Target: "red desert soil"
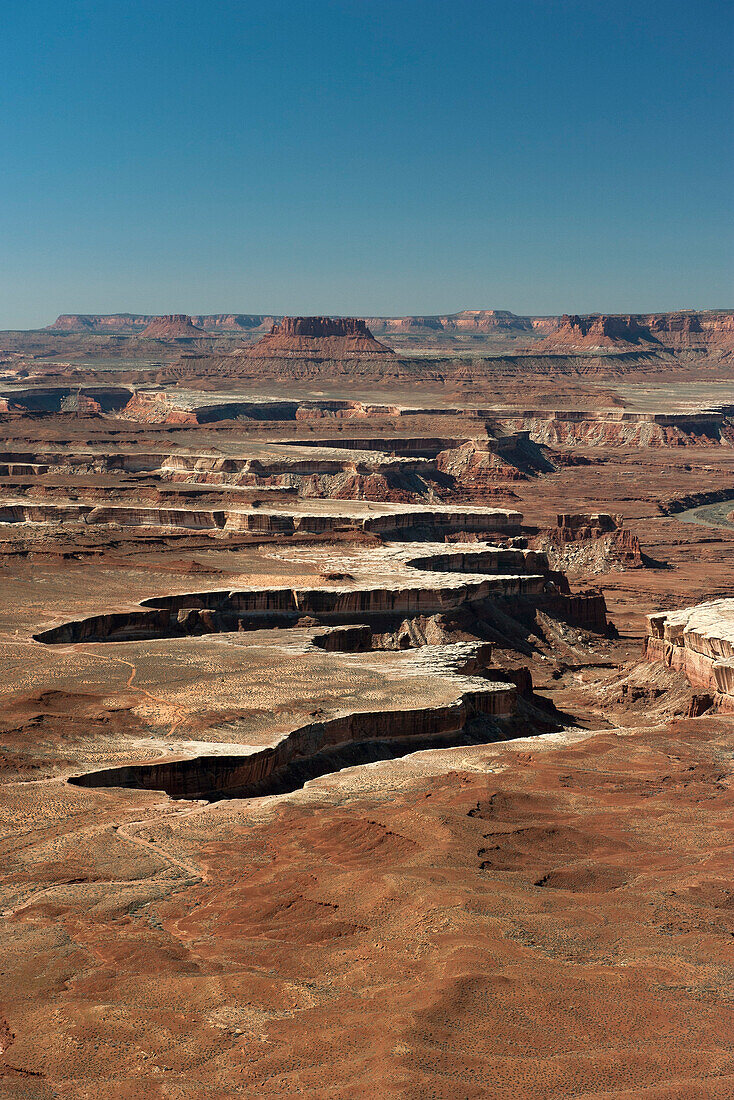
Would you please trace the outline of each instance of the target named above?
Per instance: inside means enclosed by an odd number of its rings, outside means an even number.
[[[25,879],[38,888],[5,918],[15,934],[2,962],[11,979],[4,1085],[8,1096],[92,1096],[107,1088],[122,1097],[263,1095],[439,1097],[731,1096],[734,1085],[731,945],[734,934],[734,893],[730,882],[731,721],[709,717],[655,728],[604,732],[565,747],[534,741],[491,749],[425,754],[415,766],[379,765],[365,781],[357,768],[284,800],[181,807],[127,792],[54,793],[62,812],[55,830],[23,837]],[[429,758],[432,775],[416,777]]]
[[[697,361],[712,314],[681,315],[692,341],[679,355],[647,319],[666,349],[653,385],[642,353],[630,353],[617,390],[619,352],[596,356],[602,385],[587,378],[588,354],[536,357],[542,368],[513,366],[498,384],[483,359],[458,368],[447,387],[433,359],[396,359],[360,322],[297,318],[263,338],[293,363],[294,384],[252,359],[264,382],[253,387],[216,373],[215,356],[179,357],[180,378],[159,388],[134,368],[136,338],[118,346],[119,368],[86,375],[9,385],[0,458],[0,914],[0,1096],[21,1100],[227,1100],[234,1096],[467,1100],[722,1100],[734,1095],[734,892],[731,869],[733,719],[671,667],[642,660],[647,615],[734,594],[734,528],[682,521],[680,512],[717,501],[724,524],[734,496],[733,398],[719,352]],[[221,781],[229,766],[255,771],[290,743],[301,736],[281,793],[248,797]],[[25,339],[29,358],[48,341],[73,340],[92,360],[117,321],[82,317]],[[453,317],[457,327],[528,331],[527,319],[469,312]],[[356,713],[373,729],[362,757],[353,742],[326,743],[327,730],[345,728]],[[191,774],[221,801],[171,799],[163,792]],[[273,319],[223,314],[221,331],[266,331]],[[144,404],[170,407],[171,420],[142,422],[134,418]],[[441,718],[446,747],[428,749],[423,737]],[[664,365],[696,375],[677,389],[664,376]],[[388,751],[395,724],[408,733],[396,758]],[[130,376],[139,377],[141,398],[130,403]],[[652,402],[663,423],[635,411]],[[326,382],[307,376],[317,358]],[[145,327],[123,316],[131,337]]]

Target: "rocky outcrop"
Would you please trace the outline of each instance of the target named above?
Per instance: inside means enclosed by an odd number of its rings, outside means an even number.
[[[472,499],[490,496],[504,483],[522,480],[542,472],[550,472],[555,468],[547,456],[536,443],[530,440],[528,432],[522,431],[498,437],[471,439],[457,447],[443,450],[437,455],[436,464],[438,471],[453,478],[452,499]]]
[[[715,707],[727,713],[734,713],[734,599],[721,599],[674,611],[657,613],[648,616],[648,635],[645,641],[644,652],[647,660],[663,662],[669,668],[682,671],[694,688],[701,688],[710,693]]]
[[[454,496],[460,499],[493,492],[499,483],[524,479],[527,475],[516,465],[503,459],[497,452],[492,440],[469,440],[458,448],[441,451],[437,457],[436,464],[439,471],[452,477],[455,481]]]
[[[546,553],[550,562],[555,569],[588,575],[605,573],[610,571],[640,568],[654,563],[642,554],[638,537],[623,525],[622,516],[600,513],[558,514],[556,528],[545,529],[535,538],[535,546]]]
[[[525,337],[554,337],[545,350],[568,350],[598,348],[614,349],[626,345],[638,346],[650,344],[677,350],[705,351],[713,354],[730,355],[734,349],[734,310],[678,311],[652,314],[622,315],[597,314],[584,316],[520,316],[508,310],[464,310],[454,314],[369,318],[366,325],[379,336],[409,337],[450,344],[458,337],[504,337],[516,340]],[[139,335],[156,318],[150,315],[124,313],[106,315],[62,314],[46,329],[50,332],[118,336]],[[283,318],[278,315],[257,315],[242,313],[191,315],[192,325],[210,334],[237,335],[250,339],[267,333]],[[534,342],[533,349],[544,348],[540,342]],[[559,342],[554,336],[562,330]]]
[[[558,589],[539,598],[537,607],[551,617],[561,620],[569,624],[594,633],[607,634],[611,628],[607,618],[607,609],[603,594],[593,589],[582,592],[568,593]]]
[[[123,410],[121,415],[125,418],[145,423],[155,423],[177,425],[182,425],[186,424],[195,425],[199,423],[195,412],[181,407],[170,400],[164,392],[147,392],[143,391],[134,394]]]
[[[123,418],[151,423],[176,424],[206,424],[226,420],[245,419],[257,421],[295,421],[299,403],[286,399],[250,399],[228,398],[219,399],[205,395],[195,395],[162,389],[139,389],[132,396],[120,414]]]
[[[55,626],[36,634],[36,640],[49,644],[184,636],[194,634],[292,626],[305,618],[314,624],[349,625],[373,624],[373,629],[399,633],[404,627],[412,638],[410,623],[419,622],[415,629],[423,632],[423,641],[416,635],[410,645],[440,640],[429,620],[436,616],[467,611],[483,616],[489,607],[519,603],[592,630],[606,631],[606,607],[599,593],[570,593],[565,577],[550,570],[546,555],[533,550],[467,544],[450,549],[439,544],[420,556],[411,555],[409,546],[376,549],[370,556],[373,572],[390,571],[390,580],[377,583],[368,579],[313,588],[273,588],[232,590],[209,590],[149,598],[132,612],[113,612]]]
[[[590,514],[576,513],[574,514],[559,514],[557,518],[557,531],[560,541],[566,542],[581,541],[589,539],[599,539],[611,532],[615,532],[622,527],[623,521],[621,516],[604,513],[594,513]]]
[[[622,351],[638,347],[657,347],[680,351],[704,351],[725,357],[734,353],[734,311],[679,311],[670,313],[627,315],[563,315],[559,327],[542,342],[533,344],[533,352],[548,352],[569,351],[588,352],[603,349]]]
[[[106,506],[78,502],[38,504],[24,501],[0,502],[0,523],[111,524],[123,527],[147,527],[180,528],[229,533],[247,533],[254,536],[275,535],[289,536],[295,532],[313,534],[353,529],[377,534],[386,539],[421,537],[427,533],[437,537],[459,532],[518,534],[522,521],[521,513],[505,509],[472,507],[454,508],[444,505],[423,506],[418,504],[386,505],[384,511],[340,511],[336,505],[331,512],[321,511],[311,514],[301,511],[270,508],[226,508],[222,509],[133,507],[113,504]]]
[[[135,315],[127,313],[107,315],[61,314],[51,325],[47,326],[47,331],[74,333],[118,334],[130,334],[139,332],[155,318],[151,315]]]
[[[562,410],[538,410],[518,411],[515,416],[501,415],[494,420],[496,426],[507,431],[526,431],[532,440],[550,447],[633,447],[733,445],[734,441],[734,422],[727,407],[718,412],[661,414],[606,410],[601,412]]]
[[[194,325],[190,316],[186,315],[164,315],[155,318],[142,330],[141,334],[143,338],[169,340],[194,339],[205,335],[204,331]]]
[[[70,394],[61,400],[60,412],[80,416],[92,416],[101,415],[102,411],[101,404],[92,397],[85,394],[80,391],[74,394]]]
[[[237,334],[267,332],[277,320],[276,316],[268,315],[236,314],[193,315],[192,322],[196,326],[210,332],[229,332]]]
[[[394,358],[394,351],[376,340],[363,320],[352,318],[307,317],[287,317],[273,325],[271,332],[246,351],[246,355],[254,359],[299,359],[340,360],[358,358]]]
[[[681,311],[676,313],[651,314],[640,318],[640,322],[646,326],[654,337],[667,347],[683,350],[693,350],[702,349],[727,357],[734,352],[734,311]]]

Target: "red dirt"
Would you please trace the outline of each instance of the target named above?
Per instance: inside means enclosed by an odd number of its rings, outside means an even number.
[[[128,508],[138,518],[153,510],[314,514],[323,528],[178,528],[67,520],[0,524],[0,755],[2,880],[0,1094],[17,1099],[229,1100],[230,1096],[494,1100],[724,1100],[734,1092],[731,843],[734,717],[717,714],[681,671],[641,660],[647,613],[734,593],[734,531],[681,522],[674,510],[706,492],[734,498],[734,449],[726,443],[634,445],[599,434],[523,469],[487,442],[492,419],[476,410],[509,395],[529,409],[564,398],[584,409],[623,398],[549,370],[497,378],[482,359],[469,363],[466,410],[460,383],[426,382],[421,359],[407,364],[404,383],[387,383],[394,359],[384,348],[381,389],[360,407],[361,355],[330,373],[328,398],[307,382],[281,385],[282,401],[297,405],[289,420],[240,416],[212,424],[132,421],[77,401],[75,410],[18,414],[5,420],[0,493],[5,503]],[[385,499],[419,502],[448,488],[447,507],[466,497],[484,507],[506,492],[525,517],[521,539],[545,539],[563,560],[573,596],[552,569],[540,576],[543,608],[522,619],[519,599],[374,623],[374,633],[349,621],[320,648],[311,639],[326,626],[300,598],[292,623],[220,631],[208,598],[256,590],[264,606],[299,588],[368,611],[371,597],[349,602],[355,586],[381,595],[398,576],[406,607],[417,606],[426,575],[401,563],[401,541],[352,525],[355,510],[374,518]],[[478,642],[483,656],[462,667],[473,691],[489,680],[521,689],[510,742],[460,744],[329,772],[288,794],[211,803],[173,800],[154,790],[69,784],[100,769],[196,759],[257,752],[300,727],[316,740],[321,725],[366,711],[378,736],[398,709],[420,721],[450,706],[457,689],[440,668],[444,649]],[[193,625],[191,634],[43,645],[33,635],[69,622],[145,613],[140,601],[180,598],[172,622]],[[483,550],[481,533],[421,531],[405,553],[434,562],[437,583],[448,584],[449,554]],[[267,341],[330,341],[363,349],[373,339],[362,322],[291,322]],[[575,600],[596,614],[594,634],[552,613]],[[602,597],[578,594],[598,585],[620,637],[605,636]],[[345,447],[377,438],[389,461]],[[279,392],[264,367],[255,396]],[[228,396],[214,366],[203,384]],[[441,455],[403,467],[417,449]],[[187,385],[204,359],[186,359]],[[142,415],[159,399],[137,401]]]

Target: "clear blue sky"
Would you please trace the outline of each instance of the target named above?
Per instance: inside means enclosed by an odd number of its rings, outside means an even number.
[[[464,308],[508,308],[520,314],[717,307],[733,305],[732,3],[707,0],[264,0],[21,0],[4,4],[0,58],[0,328],[45,325],[60,312],[260,312],[362,314],[436,313]]]

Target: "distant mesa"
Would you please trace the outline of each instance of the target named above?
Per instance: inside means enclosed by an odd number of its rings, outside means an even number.
[[[395,357],[393,350],[375,339],[365,321],[357,318],[334,318],[318,316],[314,317],[287,317],[273,324],[270,332],[244,353],[255,359],[276,359],[289,358],[331,360],[382,357]]]
[[[623,350],[638,348],[642,345],[657,345],[658,341],[647,326],[643,325],[637,317],[632,316],[596,314],[587,316],[565,315],[561,318],[560,327],[545,340],[532,346],[534,351],[555,351],[612,349]]]
[[[140,335],[171,340],[192,339],[203,335],[241,337],[247,341],[267,337],[269,343],[260,345],[262,358],[273,358],[267,348],[276,337],[280,344],[279,358],[302,356],[320,359],[387,355],[390,350],[378,340],[394,338],[405,347],[425,342],[437,346],[481,346],[495,342],[514,344],[521,353],[554,352],[567,355],[622,351],[704,353],[727,359],[734,354],[734,310],[685,310],[653,314],[619,315],[601,314],[550,316],[520,316],[506,310],[488,309],[437,315],[374,317],[359,322],[355,319],[283,318],[279,315],[231,313],[160,317],[138,314],[61,314],[47,331],[66,335],[127,337]],[[338,338],[350,343],[339,352],[305,342]],[[162,323],[183,322],[185,329],[161,331],[156,327]],[[290,324],[312,326],[320,322],[320,331],[290,330]],[[296,350],[285,347],[286,338],[303,341]],[[359,340],[373,340],[371,345],[358,346]],[[363,325],[364,329],[348,330],[350,325]],[[324,325],[343,326],[325,330]]]
[[[144,328],[141,334],[142,338],[169,339],[190,339],[206,336],[204,330],[194,325],[190,316],[186,315],[163,315],[152,319],[148,325]]]
[[[162,320],[153,315],[121,313],[117,314],[61,314],[51,325],[47,326],[48,331],[78,334],[113,335],[140,335],[149,324]],[[193,315],[188,318],[195,327],[215,333],[266,333],[277,318],[273,315],[227,314]]]
[[[507,310],[464,310],[454,314],[431,316],[415,316],[384,318],[371,318],[369,323],[375,328],[388,333],[437,333],[478,335],[491,334],[512,334],[533,333],[532,319],[528,317],[520,317]]]
[[[711,310],[707,311],[681,311],[656,314],[620,315],[593,314],[589,315],[564,315],[557,330],[549,334],[544,341],[532,344],[533,352],[543,351],[567,353],[595,351],[653,350],[670,349],[677,350],[698,349],[730,356],[734,349],[734,315],[731,311]]]
[[[734,312],[721,310],[697,311],[683,311],[649,315],[640,319],[649,327],[651,333],[664,344],[675,349],[700,348],[720,353],[727,357],[734,353]]]

